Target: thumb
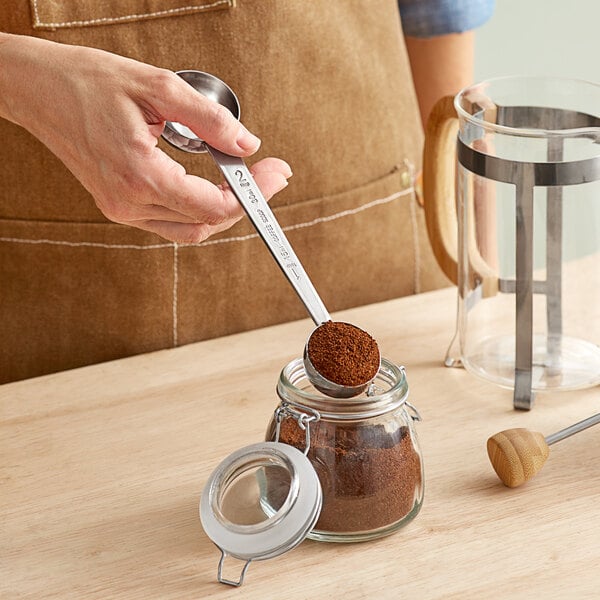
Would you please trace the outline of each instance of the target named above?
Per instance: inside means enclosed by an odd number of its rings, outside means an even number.
[[[198,92],[181,78],[173,73],[163,93],[156,97],[157,104],[155,107],[164,120],[174,121],[186,126],[190,129],[201,139],[221,151],[236,156],[248,156],[257,151],[260,145],[260,140],[246,129],[233,115],[226,107]]]

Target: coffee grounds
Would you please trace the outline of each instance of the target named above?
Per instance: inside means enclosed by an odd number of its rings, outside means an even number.
[[[316,371],[329,381],[341,385],[354,387],[367,383],[373,379],[378,371],[380,363],[380,355],[377,343],[368,333],[353,325],[342,322],[328,321],[314,330],[309,339],[307,351],[309,359]]]
[[[323,506],[315,529],[328,532],[356,532],[372,530],[388,526],[399,521],[411,512],[422,492],[421,461],[413,445],[409,428],[404,425],[390,432],[384,424],[369,424],[365,423],[341,424],[322,420],[310,423],[311,443],[308,457],[316,471],[323,489]],[[305,447],[305,434],[293,418],[285,418],[281,424],[279,441],[292,445],[303,451]]]

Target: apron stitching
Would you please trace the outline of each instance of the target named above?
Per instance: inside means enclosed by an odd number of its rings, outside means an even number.
[[[40,24],[39,19],[39,15],[38,11],[37,0],[33,0],[33,4],[34,18],[34,24]]]
[[[177,243],[173,243],[173,299],[172,303],[173,325],[173,347],[178,347],[178,247],[179,247]]]
[[[72,242],[60,240],[19,238],[11,237],[0,237],[0,242],[34,244],[62,245],[72,247],[89,247],[113,249],[150,250],[172,248],[174,243],[144,245],[126,244],[110,244],[95,242]],[[314,219],[309,221],[281,227],[285,231],[291,231],[333,221],[348,216],[354,215],[377,206],[389,203],[403,196],[413,194],[414,188],[410,187],[385,197],[371,201],[355,208],[346,210],[327,216]],[[259,236],[255,233],[242,236],[235,236],[202,242],[198,244],[178,244],[176,248],[193,247],[200,247],[225,243],[251,240]],[[411,218],[413,226],[416,232],[416,217],[413,204],[411,202]],[[418,262],[418,252],[415,252],[415,262]]]
[[[123,244],[111,244],[92,242],[72,242],[61,240],[39,239],[34,239],[7,237],[0,237],[0,242],[6,242],[32,244],[39,244],[62,245],[72,247],[90,247],[112,249],[122,249],[145,250],[162,249],[172,247],[171,243],[147,245]]]
[[[282,227],[282,231],[291,231],[312,226],[323,223],[339,219],[346,216],[350,216],[380,205],[388,203],[402,196],[412,192],[412,187],[392,194],[384,198],[378,199],[365,204],[354,209],[345,210],[325,217],[320,217],[310,221]],[[244,236],[239,236],[205,241],[196,246],[205,246],[218,244],[227,242],[244,241],[258,237],[258,234],[255,233]],[[185,246],[195,246],[190,244]]]
[[[216,0],[210,4],[202,5],[193,5],[171,9],[146,13],[142,13],[117,17],[106,17],[94,19],[64,22],[47,23],[40,21],[38,9],[37,0],[33,0],[35,26],[58,27],[62,27],[83,26],[104,23],[113,23],[130,21],[146,17],[157,17],[177,14],[189,10],[206,10],[224,4],[230,5],[232,0]]]

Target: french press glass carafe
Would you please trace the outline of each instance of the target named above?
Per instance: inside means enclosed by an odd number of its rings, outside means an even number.
[[[574,80],[511,77],[479,83],[439,102],[432,113],[426,137],[423,184],[428,231],[439,265],[458,287],[457,348],[452,344],[445,361],[448,366],[462,364],[472,373],[514,390],[514,407],[529,410],[535,391],[575,389],[600,384],[600,163],[600,85]]]

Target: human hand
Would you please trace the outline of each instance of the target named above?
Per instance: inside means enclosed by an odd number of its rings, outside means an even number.
[[[212,146],[230,155],[246,157],[258,150],[260,141],[235,119],[227,109],[201,95],[174,73],[97,49],[59,44],[35,38],[0,34],[0,115],[26,128],[56,154],[91,194],[100,210],[108,219],[152,232],[179,243],[199,243],[214,233],[227,229],[243,215],[243,210],[227,184],[216,185],[199,177],[186,173],[184,168],[156,146],[166,120],[183,123]],[[274,158],[265,158],[249,168],[267,200],[286,186],[292,171],[284,161]]]

